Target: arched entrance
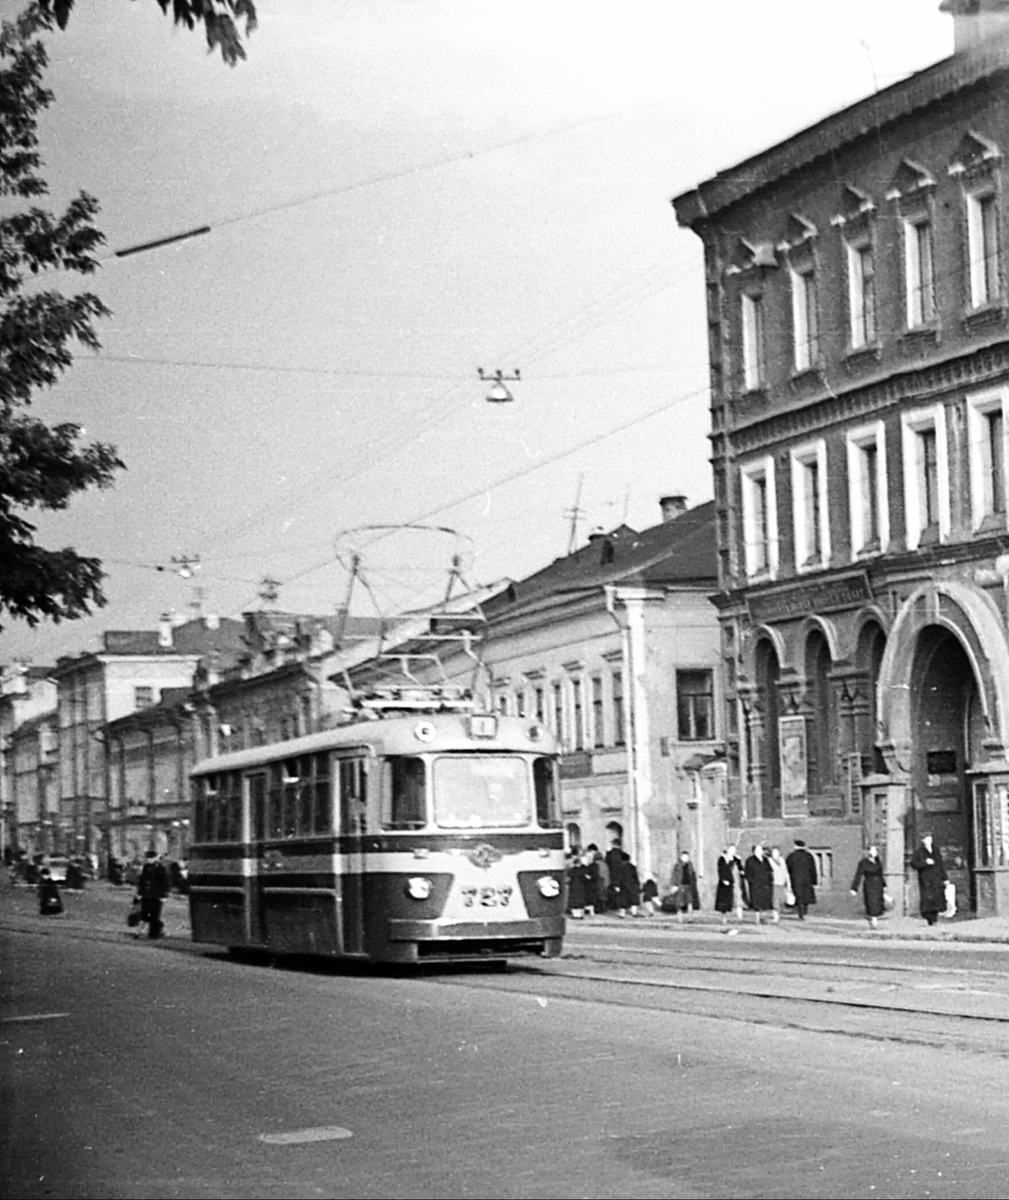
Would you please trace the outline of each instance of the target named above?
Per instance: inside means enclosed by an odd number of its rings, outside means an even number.
[[[979,588],[958,581],[937,581],[921,586],[904,601],[891,628],[881,663],[879,686],[880,747],[886,760],[888,778],[874,777],[873,790],[885,797],[886,873],[893,889],[906,874],[904,867],[921,833],[930,829],[942,851],[959,897],[958,907],[1000,914],[1009,912],[1009,763],[1005,760],[1009,738],[1009,648],[1004,619],[993,599]],[[917,889],[912,875],[907,894],[909,912],[916,908]]]
[[[974,875],[974,832],[967,772],[981,761],[985,729],[978,685],[972,664],[960,640],[950,630],[934,624],[923,629],[918,637],[911,672],[912,719],[911,804],[908,823],[908,843],[914,847],[924,832],[931,832],[942,853],[951,880],[956,885],[959,908],[975,910]]]

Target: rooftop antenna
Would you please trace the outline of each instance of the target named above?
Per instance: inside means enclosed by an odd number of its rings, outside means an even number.
[[[279,593],[280,581],[270,576],[265,576],[260,582],[258,593],[262,608],[275,606],[279,597]]]
[[[584,472],[579,474],[574,505],[563,514],[570,520],[570,528],[567,555],[572,554],[576,548],[578,535],[578,522],[585,515],[583,509],[579,506],[584,480]]]

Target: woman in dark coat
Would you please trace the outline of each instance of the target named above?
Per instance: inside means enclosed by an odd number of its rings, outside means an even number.
[[[860,861],[851,885],[851,894],[856,896],[861,882],[866,914],[871,927],[876,929],[879,917],[883,914],[885,907],[885,879],[883,865],[879,857],[878,848],[871,844]]]
[[[756,844],[744,867],[744,871],[749,897],[749,903],[755,914],[756,923],[762,923],[762,913],[773,911],[773,872],[769,858],[765,856],[762,844]]]
[[[585,909],[588,903],[588,882],[587,873],[581,852],[576,850],[572,855],[569,863],[567,875],[568,889],[568,912],[573,919],[583,919]]]
[[[718,858],[717,865],[718,879],[715,898],[715,908],[721,915],[722,925],[726,924],[729,913],[735,910],[740,918],[744,901],[743,885],[743,864],[738,856],[734,845],[729,845]]]
[[[925,834],[921,840],[921,844],[911,857],[910,866],[918,872],[920,900],[920,912],[930,926],[935,924],[939,914],[946,910],[945,887],[947,876],[940,850],[933,843],[932,834]]]

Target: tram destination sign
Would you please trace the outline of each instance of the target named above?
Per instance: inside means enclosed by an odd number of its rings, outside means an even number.
[[[797,581],[773,590],[748,595],[746,601],[751,620],[756,624],[819,613],[842,610],[862,604],[873,599],[866,572],[857,572],[833,579],[806,583]]]

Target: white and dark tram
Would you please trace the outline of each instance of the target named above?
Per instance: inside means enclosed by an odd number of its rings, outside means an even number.
[[[539,722],[497,714],[416,708],[362,719],[298,739],[227,753],[199,763],[192,772],[193,802],[189,897],[193,940],[241,951],[319,955],[398,963],[503,960],[519,956],[553,957],[560,953],[565,924],[565,866],[555,746],[551,735]]]

